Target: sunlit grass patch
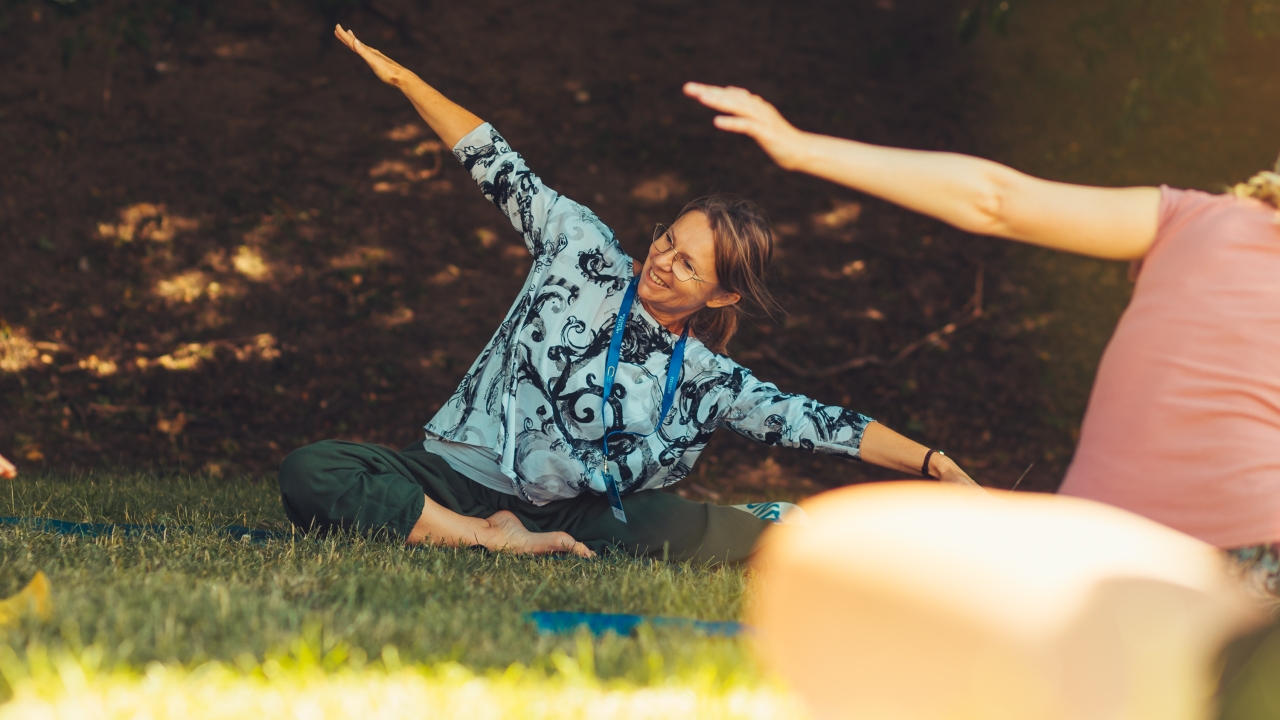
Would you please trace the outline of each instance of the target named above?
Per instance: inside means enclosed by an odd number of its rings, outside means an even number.
[[[517,706],[528,717],[589,715],[608,705],[624,716],[780,717],[738,709],[740,705],[781,708],[789,701],[765,684],[745,638],[713,638],[678,629],[644,627],[632,637],[541,636],[524,615],[535,610],[637,613],[717,621],[741,619],[750,580],[743,570],[635,560],[521,557],[470,550],[404,547],[396,542],[351,535],[313,539],[289,536],[256,545],[218,530],[227,524],[286,531],[275,482],[108,473],[78,477],[23,477],[0,492],[0,515],[105,523],[165,524],[165,532],[94,537],[59,536],[23,525],[0,527],[0,597],[14,593],[41,570],[52,583],[54,611],[47,623],[31,618],[0,633],[3,671],[17,694],[6,711],[54,713],[82,702],[96,710],[83,717],[111,717],[142,713],[143,698],[157,694],[193,703],[205,692],[236,699],[237,707],[267,709],[262,703],[284,703],[295,710],[342,687],[360,712],[432,702],[432,707],[467,709],[471,692],[483,694],[492,717],[508,717]],[[336,700],[318,703],[323,712],[350,715]]]
[[[391,652],[376,664],[328,669],[314,656],[236,665],[209,662],[193,668],[153,663],[140,672],[120,669],[104,672],[97,667],[98,652],[91,647],[76,658],[66,654],[54,660],[40,653],[30,653],[31,661],[24,664],[9,652],[0,661],[11,688],[11,700],[0,708],[0,718],[66,718],[70,720],[147,717],[156,720],[242,719],[252,717],[324,719],[329,718],[410,717],[477,720],[505,718],[748,718],[760,720],[807,717],[795,697],[776,687],[715,678],[714,673],[692,674],[658,684],[640,685],[625,681],[601,681],[571,657],[556,655],[557,672],[547,675],[516,664],[502,671],[479,673],[453,662],[403,667]]]

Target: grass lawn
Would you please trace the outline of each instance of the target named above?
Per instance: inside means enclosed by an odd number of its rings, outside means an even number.
[[[709,638],[685,630],[641,628],[635,637],[540,636],[522,615],[533,610],[620,612],[714,620],[741,619],[750,577],[742,570],[620,559],[527,558],[469,550],[418,548],[357,537],[276,540],[253,544],[217,531],[226,524],[286,530],[274,482],[113,474],[23,477],[0,489],[0,515],[105,523],[154,523],[191,528],[152,534],[90,538],[49,534],[24,526],[0,527],[0,595],[10,596],[41,569],[51,580],[55,610],[49,622],[30,618],[0,633],[0,669],[6,682],[0,717],[242,717],[247,713],[313,718],[354,716],[397,710],[434,717],[801,717],[796,700],[760,674],[746,639]]]

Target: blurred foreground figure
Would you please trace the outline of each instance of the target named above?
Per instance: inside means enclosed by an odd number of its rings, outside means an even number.
[[[1101,188],[1046,181],[983,159],[951,153],[896,149],[803,132],[788,123],[771,104],[745,90],[688,84],[684,92],[724,114],[714,120],[718,128],[751,136],[781,167],[821,177],[939,219],[963,230],[1106,259],[1135,261],[1136,279],[1133,295],[1100,362],[1075,455],[1059,492],[1119,506],[1228,550],[1259,591],[1280,596],[1280,224],[1280,173],[1262,172],[1223,195],[1166,187]]]
[[[1197,720],[1209,717],[1217,654],[1229,638],[1260,623],[1264,615],[1228,572],[1226,559],[1211,546],[1130,513],[1090,501],[1056,496],[997,492],[990,496],[922,482],[863,485],[825,494],[803,504],[811,524],[771,529],[755,564],[761,571],[760,598],[753,612],[762,660],[799,690],[818,719],[915,720]]]
[[[0,478],[11,479],[15,478],[17,473],[14,465],[8,461],[2,456],[0,456]]]

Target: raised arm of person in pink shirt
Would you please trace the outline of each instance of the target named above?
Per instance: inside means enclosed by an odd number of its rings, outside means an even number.
[[[717,128],[751,137],[784,169],[807,173],[886,200],[943,221],[968,232],[1005,238],[1105,259],[1130,260],[1142,258],[1156,237],[1160,192],[1156,187],[1102,188],[1047,181],[1032,177],[991,161],[954,153],[897,149],[805,132],[794,127],[768,102],[744,89],[687,83],[684,93],[723,114],[714,119]]]

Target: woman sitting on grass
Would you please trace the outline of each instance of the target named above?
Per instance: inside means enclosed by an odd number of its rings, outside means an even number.
[[[686,93],[725,115],[715,118],[716,127],[752,137],[782,167],[815,175],[927,214],[970,232],[1007,238],[1105,259],[1141,261],[1132,298],[1102,358],[1074,458],[1059,492],[1121,506],[1228,550],[1257,583],[1271,594],[1280,595],[1280,224],[1280,174],[1265,171],[1223,196],[1163,187],[1107,188],[1077,186],[1040,180],[989,161],[954,154],[886,148],[798,131],[768,102],[744,90],[689,83]]]
[[[426,441],[397,452],[375,445],[326,441],[297,450],[284,461],[279,476],[284,507],[292,522],[304,529],[350,528],[393,533],[411,544],[477,545],[526,553],[571,552],[587,557],[607,547],[678,560],[737,562],[747,556],[768,522],[740,509],[696,503],[657,490],[685,477],[714,430],[723,425],[763,443],[803,448],[959,483],[973,483],[955,463],[857,413],[780,391],[723,355],[744,299],[767,307],[770,301],[763,279],[772,251],[771,231],[753,204],[720,196],[691,202],[669,229],[658,228],[643,264],[626,255],[612,233],[591,211],[545,187],[493,127],[448,99],[407,70],[338,26],[336,35],[367,62],[379,79],[400,89],[522,235],[535,260],[522,292],[451,398],[428,424]]]

